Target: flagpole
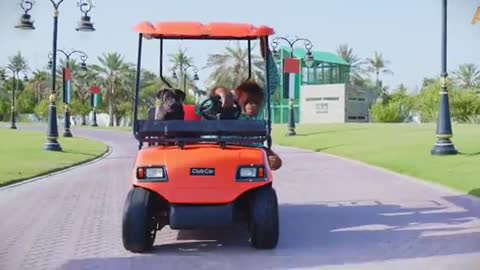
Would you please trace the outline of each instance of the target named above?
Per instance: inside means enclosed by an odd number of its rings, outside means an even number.
[[[92,126],[94,127],[98,127],[96,113],[96,109],[98,106],[100,102],[100,89],[96,85],[92,86],[90,90],[91,96],[91,105],[93,109],[93,122]]]
[[[65,110],[64,115],[64,126],[65,130],[63,134],[64,137],[73,137],[73,135],[70,130],[70,113],[69,109],[70,97],[70,85],[71,77],[68,60],[67,60],[65,69],[64,67],[63,70],[63,82],[64,90],[63,88],[64,110]]]
[[[289,82],[287,86],[284,83],[284,88],[288,87],[288,91],[284,91],[284,98],[288,98],[289,102],[288,130],[285,136],[296,136],[295,125],[295,112],[294,108],[295,94],[295,80],[298,73],[300,73],[300,59],[295,59],[294,54],[294,45],[296,42],[303,41],[306,49],[305,57],[304,61],[307,67],[309,67],[314,63],[314,59],[311,51],[312,45],[311,41],[305,38],[298,38],[292,41],[284,37],[275,37],[272,43],[273,51],[274,55],[278,55],[277,47],[278,47],[280,41],[286,41],[290,47],[290,54],[288,72],[283,71],[284,75]]]
[[[55,65],[55,61],[57,53],[60,53],[64,55],[66,59],[65,66],[62,70],[63,91],[64,113],[64,126],[65,130],[63,136],[66,137],[73,137],[73,136],[70,130],[70,110],[69,105],[71,101],[72,97],[71,71],[69,66],[70,58],[73,54],[80,54],[80,61],[81,59],[80,67],[80,71],[87,71],[86,61],[88,57],[83,51],[75,50],[71,52],[66,52],[60,49],[56,50],[56,46],[53,56],[49,54],[50,59],[49,63],[49,67],[53,67]],[[56,123],[54,126],[56,131]]]

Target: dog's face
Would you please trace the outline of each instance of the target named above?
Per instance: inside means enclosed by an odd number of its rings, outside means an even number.
[[[157,98],[161,105],[157,106],[156,119],[161,120],[183,120],[184,117],[183,102],[186,96],[184,92],[178,89],[161,89],[157,94]]]

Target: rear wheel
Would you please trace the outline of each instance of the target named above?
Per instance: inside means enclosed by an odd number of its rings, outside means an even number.
[[[124,248],[132,252],[141,253],[150,250],[153,246],[156,234],[156,223],[151,210],[151,192],[142,188],[134,187],[129,192],[126,199],[123,213],[122,236]]]
[[[249,228],[251,245],[255,248],[260,249],[271,249],[275,248],[278,242],[279,232],[278,209],[278,204],[275,190],[271,187],[266,187],[260,189],[253,194],[250,204],[250,213]]]

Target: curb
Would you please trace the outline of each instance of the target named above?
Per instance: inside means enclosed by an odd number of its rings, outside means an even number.
[[[93,164],[102,160],[111,154],[113,149],[110,145],[106,144],[107,148],[100,156],[73,164],[70,166],[59,169],[54,169],[50,171],[32,178],[27,178],[24,180],[19,179],[17,182],[0,187],[0,192],[6,190],[20,186],[26,184],[47,178],[51,176],[62,174],[75,169]]]
[[[395,175],[405,180],[419,184],[445,192],[447,192],[468,197],[473,200],[478,201],[480,200],[480,198],[464,192],[455,189],[444,185],[439,184],[423,178],[418,178],[411,176],[399,173],[388,169],[363,162],[358,160],[323,152],[318,152],[311,150],[289,146],[281,145],[277,145],[275,146],[290,149],[299,150],[319,155],[323,155],[328,157],[337,159],[349,162],[372,169]]]

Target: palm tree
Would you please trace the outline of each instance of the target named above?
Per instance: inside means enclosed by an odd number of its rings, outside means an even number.
[[[35,100],[37,104],[42,100],[45,96],[46,98],[49,85],[49,73],[45,71],[41,70],[37,70],[32,73],[32,78],[29,83],[32,90],[35,94]]]
[[[377,96],[378,95],[384,95],[386,94],[380,86],[380,80],[379,78],[380,74],[392,75],[394,73],[387,67],[390,65],[390,61],[384,59],[383,54],[376,51],[375,50],[373,58],[367,58],[368,65],[367,70],[368,72],[375,73],[376,77]]]
[[[21,71],[25,71],[28,69],[28,65],[27,62],[20,52],[17,52],[17,54],[13,56],[9,57],[9,64],[6,66],[13,71],[18,75]]]
[[[183,84],[184,76],[187,76],[187,81],[189,80],[188,75],[184,73],[183,68],[194,65],[193,64],[193,58],[187,55],[187,49],[182,48],[178,48],[177,52],[169,55],[170,59],[171,67],[172,71],[178,72],[177,76],[178,80],[178,88],[181,89]]]
[[[20,51],[18,51],[16,55],[9,57],[9,62],[7,66],[7,68],[11,70],[14,74],[15,84],[16,84],[15,88],[18,89],[19,79],[18,81],[19,74],[20,72],[24,72],[29,69],[28,68],[27,62],[23,56],[22,56]]]
[[[452,72],[453,77],[455,81],[461,88],[465,89],[469,88],[473,88],[479,85],[480,81],[480,71],[479,67],[472,63],[468,64],[463,64],[459,66],[458,70]]]
[[[102,81],[103,89],[105,89],[105,93],[104,98],[107,102],[109,117],[109,126],[113,126],[114,117],[114,113],[116,109],[116,99],[121,96],[122,92],[127,91],[132,88],[128,84],[127,79],[132,69],[132,64],[126,63],[122,55],[118,53],[105,53],[100,57],[97,58],[101,65],[95,65],[92,67],[98,74]]]
[[[233,89],[247,79],[248,75],[248,49],[240,47],[239,41],[235,48],[230,47],[226,47],[224,53],[220,54],[212,54],[208,56],[206,67],[210,67],[214,69],[210,75],[209,80],[216,85],[222,85],[230,89]],[[263,59],[258,55],[252,53],[251,59],[252,63],[252,79],[256,81],[261,85],[263,85],[263,76],[262,76],[264,69]]]
[[[94,69],[90,68],[90,69],[78,73],[74,75],[73,80],[74,90],[73,92],[75,97],[76,107],[76,112],[81,115],[81,125],[86,125],[86,117],[90,111],[90,90],[91,86],[99,84],[98,75]]]
[[[346,62],[350,64],[351,80],[351,82],[355,85],[360,85],[365,81],[364,77],[366,74],[365,70],[363,66],[366,62],[353,53],[353,48],[349,47],[348,44],[341,44],[337,49],[337,55],[338,55],[343,58]]]

